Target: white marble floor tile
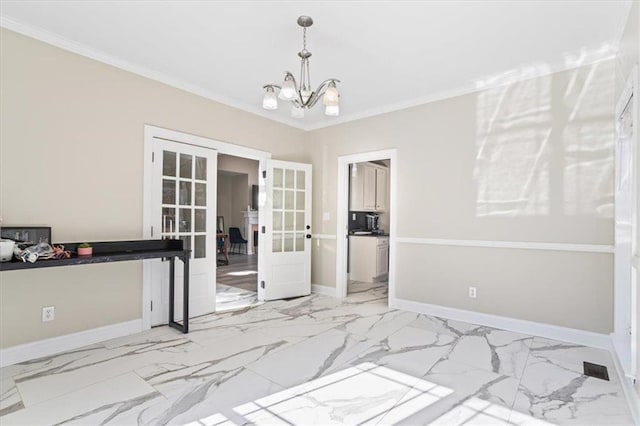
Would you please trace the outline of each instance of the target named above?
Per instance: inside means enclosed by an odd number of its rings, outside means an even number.
[[[351,360],[350,364],[355,365],[365,362],[369,362],[381,366],[385,366],[394,370],[420,377],[426,374],[436,362],[447,355],[451,349],[451,345],[456,338],[448,334],[439,334],[432,331],[410,327],[404,327],[393,334],[377,342]]]
[[[473,424],[472,418],[481,425],[485,420],[492,424],[507,424],[518,387],[518,380],[506,375],[493,373],[480,368],[445,360],[436,364],[409,393],[379,421],[379,425],[405,424]]]
[[[606,350],[558,341],[544,338],[536,337],[531,344],[530,357],[534,358],[538,361],[547,361],[556,365],[573,371],[580,374],[584,373],[583,361],[606,366],[608,371],[611,382],[618,383],[618,379],[611,354]]]
[[[352,321],[346,323],[338,328],[347,332],[359,335],[371,339],[380,340],[385,338],[412,322],[417,318],[418,314],[397,310],[391,310],[380,314],[366,315],[361,315]]]
[[[251,307],[260,305],[264,303],[258,300],[257,293],[256,291],[250,291],[239,288],[217,283],[216,288],[216,312],[223,312],[243,308]]]
[[[330,372],[335,371],[364,350],[372,346],[374,342],[360,336],[333,329],[276,352],[248,365],[249,369],[284,387],[291,387],[319,377]]]
[[[21,397],[15,384],[12,378],[8,377],[0,380],[0,417],[25,407],[24,406]]]
[[[465,334],[457,339],[448,358],[452,361],[478,367],[495,373],[509,375],[517,378],[521,377],[525,367],[529,352],[529,347],[532,337],[485,327],[481,327]]]
[[[46,370],[38,370],[15,376],[13,376],[24,403],[27,407],[122,374],[152,363],[156,363],[180,353],[199,348],[195,343],[181,336],[171,333],[155,337],[144,338],[135,343],[125,338],[123,345],[103,349],[92,354]]]
[[[568,368],[558,364],[552,360],[546,360],[542,358],[530,357],[520,384],[518,394],[513,408],[515,412],[557,424],[596,425],[596,424],[621,425],[631,424],[632,420],[620,384],[585,376]],[[518,417],[517,413],[514,418]]]
[[[127,415],[133,410],[140,409],[149,401],[159,396],[154,389],[138,376],[132,373],[127,373],[75,391],[51,400],[34,405],[4,416],[1,420],[2,425],[51,425],[65,422],[74,423],[95,424],[117,421],[119,417]]]
[[[342,425],[375,424],[375,420],[394,406],[420,379],[383,367],[370,364],[366,364],[356,367],[350,367],[255,401],[243,405],[233,409],[249,423],[258,425],[269,424],[317,425],[328,425],[333,424]]]
[[[346,300],[316,294],[291,300],[268,302],[255,307],[194,318],[187,336],[165,326],[69,352],[0,369],[0,424],[49,424],[61,421],[83,424],[166,424],[222,426],[253,424],[447,424],[512,424],[516,425],[607,424],[630,424],[631,418],[608,352],[476,325],[387,308],[387,287],[357,288]],[[582,376],[582,360],[609,366],[610,383]],[[52,418],[44,418],[46,409],[51,411]]]
[[[172,424],[179,425],[192,424],[201,426],[205,419],[231,419],[236,418],[236,413],[233,408],[280,391],[284,388],[245,368],[238,369],[214,375],[196,385],[185,386],[181,391],[173,393],[167,401],[163,401],[140,412],[136,417],[136,421],[140,424],[157,425]]]

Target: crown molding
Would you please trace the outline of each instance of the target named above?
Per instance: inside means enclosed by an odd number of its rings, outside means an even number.
[[[298,120],[273,115],[258,106],[237,101],[214,93],[207,89],[147,68],[137,65],[55,34],[41,28],[23,23],[0,15],[0,26],[10,30],[60,48],[95,60],[167,85],[258,116],[304,131],[311,131],[398,111],[447,99],[495,88],[507,86],[516,83],[574,69],[612,59],[616,56],[596,57],[576,63],[566,63],[556,66],[545,66],[525,65],[513,69],[534,69],[534,72],[528,73],[503,80],[480,85],[475,82],[438,92],[404,101],[372,108],[367,110],[307,124]],[[614,45],[614,53],[618,49],[624,29],[624,25]],[[629,2],[629,11],[625,17],[629,14],[632,6]]]
[[[246,112],[302,130],[308,130],[296,120],[271,115],[258,106],[247,104],[214,93],[209,90],[185,81],[116,57],[35,26],[29,25],[4,16],[0,16],[0,26],[7,29],[54,46],[97,61],[167,85]]]

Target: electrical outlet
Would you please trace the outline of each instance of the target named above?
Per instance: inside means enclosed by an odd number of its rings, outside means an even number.
[[[356,213],[353,213],[352,215],[352,219],[354,222],[357,218]]]
[[[55,317],[55,308],[54,306],[50,306],[48,307],[43,307],[42,310],[42,322],[54,321]]]
[[[469,297],[474,299],[477,298],[477,291],[476,287],[469,287]]]

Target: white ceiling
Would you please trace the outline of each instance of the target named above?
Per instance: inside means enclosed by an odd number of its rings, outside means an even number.
[[[222,1],[1,1],[0,10],[3,26],[239,108],[304,129],[313,129],[401,108],[468,91],[486,84],[500,84],[504,78],[520,78],[568,68],[615,53],[631,1],[435,1],[414,2],[320,1],[312,2]],[[308,32],[308,48],[312,51],[311,66],[312,85],[330,77],[341,78],[341,117],[325,117],[319,105],[303,119],[291,119],[289,107],[281,101],[279,111],[266,111],[261,109],[262,85],[269,82],[280,84],[284,70],[291,70],[297,77],[300,68],[296,54],[301,48],[301,30],[296,24],[297,17],[303,14],[313,16],[315,23]]]

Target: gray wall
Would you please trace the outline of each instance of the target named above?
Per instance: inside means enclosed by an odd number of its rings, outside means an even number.
[[[55,241],[88,241],[142,238],[143,166],[144,124],[151,124],[271,152],[277,158],[296,161],[308,160],[301,143],[304,132],[243,111],[238,110],[2,29],[0,35],[0,212],[5,224],[45,224],[53,227]],[[107,325],[141,318],[142,265],[138,261],[109,265],[62,268],[53,270],[3,272],[0,277],[0,348]],[[56,306],[56,321],[41,323],[41,307],[50,305]]]
[[[587,66],[314,131],[309,135],[314,169],[314,233],[336,234],[336,176],[338,156],[396,148],[398,181],[397,200],[398,237],[527,242],[547,242],[613,245],[613,166],[614,127],[613,122],[615,60]],[[611,254],[415,245],[400,243],[397,248],[397,298],[606,333],[612,331],[613,275]],[[335,240],[318,240],[314,245],[312,283],[335,286]],[[466,290],[473,284],[478,288],[478,299],[468,299]],[[513,75],[526,75],[527,70],[514,70]],[[330,219],[323,221],[323,213],[329,213]]]

